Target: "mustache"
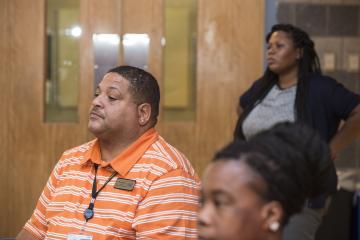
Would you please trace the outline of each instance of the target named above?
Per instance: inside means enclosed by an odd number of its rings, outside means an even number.
[[[98,108],[94,107],[95,108],[92,108],[89,115],[93,115],[92,114],[97,116],[101,118],[104,118],[104,115],[100,112]]]

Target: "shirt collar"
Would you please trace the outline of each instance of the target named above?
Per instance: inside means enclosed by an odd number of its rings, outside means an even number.
[[[151,128],[142,135],[111,161],[107,162],[101,160],[101,154],[100,147],[98,138],[96,139],[93,145],[85,154],[85,158],[79,164],[83,164],[90,161],[103,167],[108,167],[109,165],[121,176],[125,176],[127,173],[133,166],[143,155],[148,148],[156,141],[158,140],[158,132],[153,128]]]

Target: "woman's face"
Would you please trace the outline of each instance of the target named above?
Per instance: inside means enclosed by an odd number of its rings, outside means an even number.
[[[209,165],[205,172],[203,177],[202,202],[200,209],[198,227],[199,235],[199,239],[237,240],[249,240],[266,239],[264,234],[267,232],[263,207],[266,204],[259,194],[265,190],[265,184],[262,179],[251,170],[245,163],[234,160],[230,160],[224,161],[220,160]]]
[[[273,32],[268,42],[267,53],[267,60],[269,69],[273,72],[277,74],[285,74],[292,71],[297,71],[298,64],[298,60],[300,57],[300,49],[296,48],[292,39],[288,35],[288,34],[282,31]]]

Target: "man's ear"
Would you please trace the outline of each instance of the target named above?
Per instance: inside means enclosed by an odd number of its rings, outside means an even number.
[[[143,103],[139,105],[138,106],[138,121],[139,125],[143,126],[147,124],[150,120],[151,114],[151,105],[148,103]]]
[[[278,201],[272,201],[268,203],[267,203],[262,207],[261,212],[261,216],[263,221],[262,225],[262,229],[265,231],[270,231],[275,232],[279,230],[281,226],[284,215],[284,211],[281,205]]]

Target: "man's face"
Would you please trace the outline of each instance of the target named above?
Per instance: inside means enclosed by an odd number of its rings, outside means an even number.
[[[206,170],[203,177],[202,198],[202,203],[200,208],[198,225],[199,237],[200,240],[251,240],[264,239],[263,220],[261,212],[264,202],[257,189],[264,189],[263,182],[259,180],[258,176],[254,174],[252,170],[243,163],[234,160],[222,161],[222,160],[211,164]]]
[[[116,136],[119,137],[126,137],[139,129],[139,118],[137,108],[137,104],[134,102],[133,97],[129,91],[129,81],[116,73],[107,73],[96,89],[94,98],[91,105],[89,116],[88,128],[95,136],[100,137]]]

